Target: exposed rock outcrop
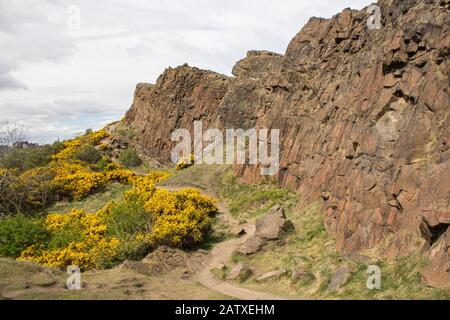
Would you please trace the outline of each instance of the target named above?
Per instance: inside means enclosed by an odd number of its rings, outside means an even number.
[[[423,274],[432,286],[449,287],[449,246],[450,230],[447,222],[434,222],[437,216],[450,213],[450,139],[449,74],[450,30],[449,0],[379,0],[382,17],[382,29],[368,30],[366,23],[369,16],[365,9],[359,11],[347,9],[330,19],[311,18],[290,43],[284,55],[252,51],[233,68],[233,78],[187,66],[166,69],[154,85],[138,84],[133,104],[123,121],[137,132],[143,146],[163,161],[169,162],[172,145],[170,139],[172,131],[177,128],[192,129],[192,121],[201,119],[208,128],[276,128],[281,130],[281,169],[277,177],[280,186],[292,189],[302,195],[304,206],[323,197],[327,230],[336,236],[338,249],[347,253],[374,247],[386,240],[388,244],[383,253],[387,258],[417,252],[419,245],[432,262]],[[260,180],[259,169],[254,166],[237,166],[235,172],[249,182]]]
[[[253,254],[257,252],[269,241],[281,240],[286,233],[293,230],[294,226],[290,220],[287,220],[285,215],[284,210],[281,206],[277,205],[269,210],[264,216],[256,220],[255,225],[255,231],[243,244],[237,251],[243,254],[248,255]]]

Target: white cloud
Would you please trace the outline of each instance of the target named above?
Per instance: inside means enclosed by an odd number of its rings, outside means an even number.
[[[312,0],[302,1],[250,0],[238,2],[231,0],[146,0],[105,0],[93,1],[83,0],[63,1],[45,0],[0,0],[0,112],[0,117],[28,123],[31,127],[32,138],[40,142],[49,141],[58,137],[65,138],[88,127],[100,128],[106,121],[119,118],[129,108],[136,82],[153,82],[166,67],[179,65],[184,63],[229,74],[235,62],[244,56],[247,50],[262,49],[283,53],[289,42],[311,16],[329,17],[347,7],[361,8],[369,4],[371,0]],[[81,22],[79,31],[66,28],[69,16],[67,9],[73,4],[80,8]]]

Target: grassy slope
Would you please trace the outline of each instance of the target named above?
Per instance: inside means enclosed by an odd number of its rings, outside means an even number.
[[[71,209],[82,209],[88,212],[95,212],[105,206],[109,201],[114,200],[119,201],[123,198],[124,192],[130,189],[130,186],[117,183],[112,183],[105,187],[105,189],[81,200],[75,201],[62,201],[57,203],[48,209],[47,208],[47,212],[52,213],[63,213],[71,211]]]

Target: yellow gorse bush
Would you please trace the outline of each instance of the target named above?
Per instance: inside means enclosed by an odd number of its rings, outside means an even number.
[[[176,170],[179,171],[185,169],[189,167],[193,164],[195,160],[195,156],[191,154],[187,157],[181,157],[178,162],[176,166]]]
[[[76,199],[79,199],[89,194],[93,191],[104,185],[106,181],[104,174],[99,172],[93,172],[78,162],[70,162],[62,161],[50,168],[54,175],[53,181],[60,186],[70,195]]]
[[[105,151],[109,149],[107,148],[109,148],[107,144],[103,143],[102,142],[99,146],[99,148],[101,151]]]
[[[137,204],[145,211],[145,218],[150,222],[151,228],[145,232],[140,231],[121,240],[109,234],[112,212],[120,203],[110,202],[102,209],[94,213],[86,213],[81,210],[74,210],[65,214],[50,214],[46,217],[45,224],[46,229],[55,237],[69,231],[77,233],[76,240],[70,242],[63,246],[55,248],[40,248],[32,246],[22,252],[20,259],[37,262],[45,265],[63,267],[74,264],[86,269],[99,268],[110,265],[111,261],[117,261],[120,247],[132,243],[150,248],[162,245],[183,248],[190,248],[201,242],[210,229],[212,216],[217,210],[214,204],[214,199],[201,195],[199,191],[194,189],[185,189],[174,191],[156,188],[156,183],[170,176],[167,172],[155,171],[144,177],[125,174],[123,178],[133,184],[133,188],[125,193],[124,203]],[[127,216],[128,211],[120,211],[120,215]],[[111,178],[118,179],[116,174],[121,177],[120,173],[115,173]]]
[[[27,181],[44,174],[51,175],[46,181],[49,185],[49,190],[57,190],[68,198],[81,199],[109,183],[114,182],[133,185],[131,189],[124,194],[124,199],[120,202],[110,202],[102,209],[93,213],[87,213],[81,210],[73,210],[68,213],[52,213],[45,218],[45,228],[51,235],[48,244],[39,246],[33,245],[22,251],[19,259],[31,261],[50,266],[64,267],[73,264],[85,269],[108,267],[124,258],[123,253],[136,248],[148,250],[159,245],[165,245],[182,248],[190,248],[203,241],[211,226],[211,218],[217,210],[214,204],[214,199],[203,196],[196,189],[185,189],[173,191],[157,188],[155,184],[171,176],[168,172],[154,171],[145,176],[140,176],[103,157],[101,166],[92,165],[76,159],[80,148],[87,143],[97,146],[109,135],[106,131],[102,130],[63,143],[63,149],[54,156],[47,166],[25,172],[17,182],[26,185]],[[29,201],[38,201],[39,197],[30,191]]]
[[[110,182],[118,182],[131,185],[136,177],[136,174],[129,170],[121,169],[119,165],[113,162],[107,163],[105,168],[105,172],[93,172],[89,165],[81,161],[75,160],[76,155],[79,149],[83,144],[88,143],[94,145],[98,144],[109,135],[104,129],[63,143],[63,150],[53,156],[53,161],[48,168],[54,175],[53,181],[64,189],[66,193],[76,199],[83,198],[99,188]],[[103,160],[108,160],[104,156]]]
[[[114,169],[104,172],[94,172],[88,167],[84,166],[79,162],[70,162],[62,161],[53,166],[50,170],[54,173],[53,181],[57,184],[62,186],[68,193],[76,199],[82,198],[88,195],[94,191],[110,182],[117,182],[125,184],[132,184],[135,180],[137,176],[134,172],[124,169]]]
[[[87,141],[92,144],[97,144],[102,140],[110,136],[107,131],[103,129],[98,131],[90,133],[91,134],[87,135]]]
[[[125,193],[125,199],[128,201],[134,201],[138,200],[144,202],[148,201],[153,195],[156,189],[155,184],[166,179],[170,177],[170,173],[161,171],[151,171],[147,176],[141,177],[136,176],[132,182],[133,188]]]
[[[80,147],[84,144],[98,145],[101,141],[110,135],[104,130],[98,130],[100,131],[93,132],[87,135],[82,136],[68,141],[63,142],[62,147],[63,149],[52,157],[54,161],[74,159]]]
[[[52,156],[52,158],[54,161],[71,159],[75,158],[76,154],[78,150],[81,146],[83,142],[79,139],[75,139],[73,140],[63,142],[62,146],[63,150]]]
[[[116,254],[120,241],[113,237],[107,235],[107,226],[104,222],[104,216],[108,210],[107,208],[94,213],[86,213],[82,210],[73,210],[69,213],[65,214],[54,213],[47,216],[45,223],[45,227],[54,236],[66,231],[79,231],[79,240],[70,242],[63,247],[51,249],[43,248],[32,246],[23,251],[19,259],[40,263],[49,266],[64,267],[73,264],[85,269],[96,268],[100,268],[104,266],[105,262],[111,260]]]
[[[144,205],[146,210],[151,214],[153,222],[151,237],[155,244],[162,244],[175,247],[191,247],[201,242],[209,230],[211,225],[211,218],[217,210],[214,204],[214,199],[201,195],[199,191],[194,189],[184,189],[177,191],[170,191],[163,189],[157,189],[149,200]]]

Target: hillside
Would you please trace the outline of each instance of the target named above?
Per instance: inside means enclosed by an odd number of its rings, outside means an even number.
[[[448,84],[449,80],[449,47],[450,43],[448,1],[404,1],[380,0],[382,27],[378,30],[369,30],[366,25],[368,15],[365,9],[358,11],[347,9],[330,19],[312,18],[291,41],[284,55],[261,51],[249,51],[246,57],[235,65],[232,78],[186,65],[166,69],[155,84],[139,84],[136,89],[134,101],[122,122],[136,132],[141,147],[150,155],[168,164],[172,147],[171,134],[177,127],[192,130],[193,120],[202,120],[205,127],[218,128],[277,128],[281,130],[281,169],[277,177],[278,185],[296,192],[302,199],[301,206],[305,207],[323,198],[322,210],[326,212],[325,225],[328,232],[336,237],[338,250],[346,254],[376,248],[380,257],[406,256],[418,251],[430,261],[422,271],[427,284],[438,287],[448,287],[450,283],[448,267],[449,262],[450,186],[449,180],[450,130]],[[235,166],[235,173],[248,183],[260,180],[259,168],[254,166]]]

